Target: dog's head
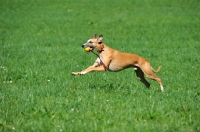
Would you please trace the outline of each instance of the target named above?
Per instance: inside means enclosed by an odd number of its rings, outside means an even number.
[[[104,45],[102,41],[103,37],[103,35],[100,35],[97,39],[96,34],[92,37],[94,38],[89,39],[86,43],[81,46],[84,48],[85,48],[89,47],[90,49],[91,50],[87,52],[90,52],[94,50],[94,49],[98,52],[102,52],[104,47]]]

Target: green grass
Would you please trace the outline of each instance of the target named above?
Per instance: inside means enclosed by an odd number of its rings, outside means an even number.
[[[32,0],[28,1],[24,0],[14,0],[10,1],[2,0],[0,3],[0,131],[68,131],[66,132],[82,131],[86,132],[91,131],[119,132],[138,131],[186,131],[191,132],[200,131],[200,122],[199,118],[200,104],[200,3],[198,0],[170,0],[158,1],[160,0],[111,1],[103,0],[99,1],[85,0],[79,0],[78,2],[61,0]],[[90,73],[83,76],[71,76],[70,73],[74,71],[79,71],[87,67],[92,64],[96,57],[92,54],[86,54],[80,46],[95,33],[103,34],[105,43],[109,46],[119,50],[138,54],[148,59],[155,69],[162,64],[162,69],[157,75],[162,78],[165,90],[165,92],[161,93],[158,83],[149,79],[152,88],[148,89],[137,79],[133,70],[129,69],[117,73],[109,72],[104,72]]]

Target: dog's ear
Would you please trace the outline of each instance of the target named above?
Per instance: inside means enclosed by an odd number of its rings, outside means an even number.
[[[96,38],[96,32],[93,37],[94,38]]]
[[[103,35],[100,35],[97,39],[98,43],[102,43]]]

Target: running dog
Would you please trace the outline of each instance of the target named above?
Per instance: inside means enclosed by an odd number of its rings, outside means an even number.
[[[164,90],[162,83],[162,80],[154,74],[154,72],[158,72],[160,69],[160,67],[156,70],[153,69],[148,61],[144,58],[136,54],[132,54],[118,51],[109,47],[104,43],[102,42],[103,36],[103,35],[98,36],[100,37],[96,37],[96,33],[93,38],[89,39],[86,43],[81,46],[84,48],[88,48],[89,46],[89,50],[86,51],[95,53],[92,51],[95,50],[99,53],[98,57],[92,66],[91,66],[86,69],[79,72],[72,72],[71,75],[81,75],[85,74],[89,72],[96,71],[106,71],[106,70],[115,72],[123,70],[130,67],[134,69],[137,76],[140,81],[145,84],[148,89],[150,86],[150,85],[145,78],[144,75],[149,78],[158,82],[160,86],[161,91],[163,92]]]

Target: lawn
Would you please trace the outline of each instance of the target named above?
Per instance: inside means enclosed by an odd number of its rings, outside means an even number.
[[[200,131],[200,49],[200,1],[196,0],[192,0],[188,1],[184,0],[135,0],[111,1],[103,0],[99,1],[85,0],[74,1],[66,0],[11,0],[13,1],[2,0],[0,3],[0,131],[45,131],[88,132],[92,131],[103,132],[158,131],[184,131],[193,132]],[[104,35],[103,42],[111,47],[124,52],[128,52],[138,54],[149,60],[155,69],[161,65],[161,70],[156,75],[162,79],[165,90],[166,91],[162,93],[157,82],[147,79],[152,84],[149,90],[137,79],[132,68],[116,73],[107,71],[103,72],[89,73],[82,76],[72,76],[71,72],[79,71],[84,69],[93,64],[96,56],[92,54],[87,54],[81,46],[84,43],[96,33]]]

